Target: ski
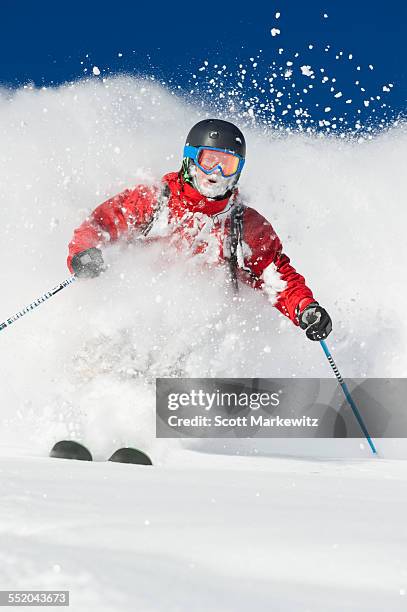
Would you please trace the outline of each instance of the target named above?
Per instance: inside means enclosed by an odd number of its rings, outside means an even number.
[[[126,448],[121,448],[115,451],[109,459],[109,461],[122,463],[126,463],[144,465],[152,465],[152,461],[148,455],[141,451],[137,449],[129,447],[124,447]]]
[[[87,461],[92,461],[92,455],[86,447],[79,443],[74,441],[68,440],[63,440],[56,443],[53,447],[50,452],[50,457],[65,459],[69,459]]]
[[[67,440],[63,440],[56,443],[51,450],[49,456],[55,458],[88,461],[92,461],[93,459],[91,452],[83,445],[75,441]],[[133,464],[142,465],[152,465],[152,462],[149,456],[145,453],[138,449],[129,447],[124,447],[115,451],[108,460],[112,462]]]

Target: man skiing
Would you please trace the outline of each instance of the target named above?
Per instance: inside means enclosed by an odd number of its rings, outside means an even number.
[[[217,119],[207,119],[196,124],[187,135],[181,171],[165,174],[159,185],[150,186],[140,185],[132,190],[127,190],[99,205],[76,231],[69,245],[68,268],[78,277],[96,277],[104,270],[103,247],[119,239],[143,238],[144,240],[165,238],[178,248],[193,255],[203,255],[209,263],[226,262],[230,268],[232,281],[236,288],[239,279],[257,289],[261,289],[275,297],[275,306],[296,325],[300,326],[311,340],[320,340],[327,337],[332,328],[330,316],[315,300],[303,277],[291,266],[289,258],[283,253],[281,242],[268,221],[254,209],[244,205],[237,189],[237,184],[245,162],[246,146],[242,132],[232,123]]]

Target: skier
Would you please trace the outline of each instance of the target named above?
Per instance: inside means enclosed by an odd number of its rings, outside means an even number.
[[[210,262],[227,262],[230,267],[233,283],[237,287],[237,279],[276,296],[275,306],[295,324],[300,326],[311,340],[325,339],[333,328],[328,312],[318,304],[302,276],[298,274],[283,251],[281,242],[270,223],[256,211],[243,203],[237,186],[245,161],[246,145],[242,132],[232,123],[217,119],[206,119],[194,125],[187,136],[181,171],[166,174],[160,184],[151,186],[140,185],[131,190],[126,190],[98,206],[76,231],[69,245],[68,268],[78,277],[90,278],[98,276],[105,268],[102,252],[102,248],[118,239],[149,238],[165,235],[172,243],[192,254],[205,254]]]

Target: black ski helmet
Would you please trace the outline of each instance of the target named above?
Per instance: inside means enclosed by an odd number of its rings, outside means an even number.
[[[204,146],[225,149],[245,158],[246,152],[246,146],[245,139],[239,128],[230,122],[219,119],[205,119],[194,125],[188,134],[185,145],[197,147]]]

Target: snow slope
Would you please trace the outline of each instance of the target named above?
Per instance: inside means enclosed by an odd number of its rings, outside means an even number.
[[[407,579],[405,509],[407,472],[405,461],[316,461],[223,457],[183,451],[173,455],[165,467],[140,467],[101,463],[95,464],[38,458],[1,458],[2,500],[0,507],[0,589],[70,589],[71,609],[76,612],[135,610],[142,612],[243,612],[247,610],[290,612],[404,612],[406,605]]]

